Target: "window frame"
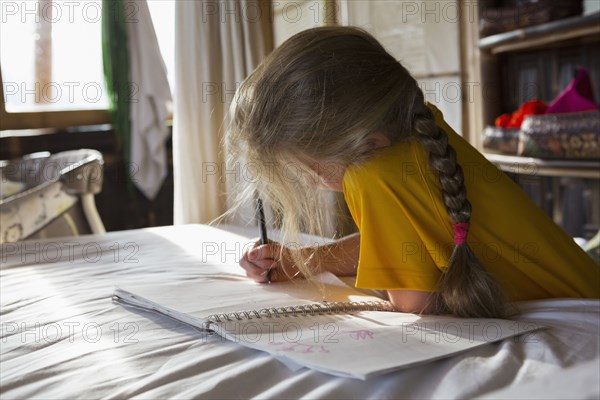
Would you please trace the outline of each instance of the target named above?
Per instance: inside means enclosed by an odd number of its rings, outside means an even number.
[[[75,110],[55,111],[10,112],[6,111],[4,91],[4,83],[2,77],[2,71],[0,65],[0,131],[8,130],[29,129],[54,128],[65,128],[74,126],[107,124],[111,122],[108,109]]]

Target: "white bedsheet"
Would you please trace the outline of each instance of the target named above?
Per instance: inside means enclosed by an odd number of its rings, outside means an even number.
[[[1,327],[0,392],[3,399],[22,398],[252,398],[470,398],[480,396],[491,398],[598,398],[600,369],[600,302],[593,300],[556,300],[529,302],[521,305],[524,312],[520,319],[539,323],[549,328],[530,335],[483,346],[455,357],[363,381],[333,377],[306,369],[292,370],[269,355],[212,337],[207,337],[184,325],[144,312],[134,313],[112,302],[110,296],[115,286],[161,286],[176,293],[178,283],[225,268],[230,274],[243,275],[236,263],[248,239],[201,225],[190,225],[121,232],[53,241],[16,243],[2,246],[0,282]]]

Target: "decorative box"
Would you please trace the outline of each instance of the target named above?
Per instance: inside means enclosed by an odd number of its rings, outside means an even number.
[[[517,155],[518,149],[520,130],[515,128],[500,128],[492,126],[488,126],[484,129],[483,136],[483,147],[488,152],[498,153],[510,155]]]
[[[521,133],[519,143],[518,154],[524,156],[542,158],[600,159],[600,110],[574,113],[534,115],[526,117],[521,127]]]

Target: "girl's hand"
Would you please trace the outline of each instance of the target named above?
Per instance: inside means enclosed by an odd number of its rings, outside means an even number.
[[[268,244],[261,244],[258,240],[254,247],[245,253],[239,262],[241,267],[245,270],[248,277],[259,283],[269,283],[268,274],[270,269],[270,282],[280,282],[289,280],[297,276],[299,271],[294,265],[289,249],[282,247],[279,243],[270,241]]]

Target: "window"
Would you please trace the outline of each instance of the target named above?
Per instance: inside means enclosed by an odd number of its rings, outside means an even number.
[[[46,0],[29,2],[22,1],[16,2],[2,1],[2,23],[0,39],[1,48],[0,61],[2,67],[6,112],[23,112],[45,110],[105,109],[109,106],[103,80],[101,42],[101,6],[99,0],[84,2]]]
[[[74,1],[70,0],[44,0],[24,1],[0,0],[0,79],[2,83],[0,101],[0,130],[10,129],[60,127],[106,123],[110,121],[107,111],[109,104],[103,76],[101,30],[101,0]],[[160,46],[168,71],[170,84],[174,89],[174,0],[154,0],[148,2]],[[134,16],[138,5],[134,2],[125,2],[125,14]]]
[[[101,42],[101,0],[77,1],[50,0],[22,1],[1,0],[0,5],[1,24],[0,31],[0,60],[2,84],[2,95],[0,111],[2,115],[1,129],[57,127],[108,122],[108,102],[103,76]]]

